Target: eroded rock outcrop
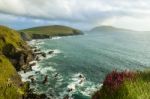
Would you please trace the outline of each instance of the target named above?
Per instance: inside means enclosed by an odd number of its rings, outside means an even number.
[[[22,40],[19,34],[14,30],[4,26],[0,26],[0,98],[3,99],[28,99],[23,97],[28,94],[25,89],[29,90],[28,89],[30,88],[25,88],[25,86],[24,82],[21,81],[21,78],[17,72],[18,71],[24,69],[28,69],[29,67],[29,62],[33,60],[35,55],[33,53],[31,49],[27,44],[26,42]],[[31,92],[30,94],[32,94]]]

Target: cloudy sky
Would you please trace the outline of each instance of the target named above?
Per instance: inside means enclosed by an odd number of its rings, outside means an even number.
[[[125,28],[137,30],[150,30],[150,0],[0,0],[0,24],[3,25],[7,25],[13,28],[18,29],[42,25],[50,25],[57,24],[70,26],[82,29],[89,29],[96,26],[103,25],[111,25],[113,26]]]

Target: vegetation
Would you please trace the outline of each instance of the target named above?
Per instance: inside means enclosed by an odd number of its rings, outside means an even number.
[[[21,48],[20,47],[26,43],[24,42],[23,41],[20,37],[20,36],[16,31],[11,29],[4,26],[0,26],[0,52],[2,52],[2,48],[7,44],[10,44],[17,48]]]
[[[13,65],[10,57],[18,50],[22,50],[23,49],[25,44],[26,44],[20,37],[20,36],[16,31],[11,29],[4,26],[0,26],[0,99],[20,99],[24,93],[24,86],[23,88],[22,83],[20,77],[17,72],[15,66]]]
[[[4,55],[0,55],[0,99],[17,99],[23,95],[24,93],[19,85],[21,84],[21,80],[15,69],[11,63]]]
[[[126,71],[122,72],[113,71],[113,72],[107,75],[105,80],[101,89],[94,94],[92,98],[95,99],[150,99],[150,71],[136,72],[130,72]]]
[[[54,26],[44,26],[31,28],[22,30],[19,31],[23,37],[25,39],[29,40],[33,38],[35,39],[38,38],[46,38],[54,36],[62,36],[75,35],[82,34],[82,32],[80,30],[74,29],[70,27],[57,25],[52,25]]]

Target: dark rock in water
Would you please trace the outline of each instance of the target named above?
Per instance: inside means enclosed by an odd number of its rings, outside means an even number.
[[[42,83],[45,84],[48,82],[48,75],[46,75]]]
[[[50,96],[53,97],[54,97],[54,95],[50,93]]]
[[[69,99],[69,95],[67,95],[69,94],[65,95],[63,99]]]
[[[29,67],[35,66],[36,64],[36,62],[32,62],[34,63],[29,64]]]
[[[35,83],[35,80],[33,76],[31,79],[31,82],[32,84]]]
[[[37,47],[35,46],[31,46],[31,49],[37,49]]]
[[[79,78],[83,78],[85,77],[81,74],[80,73]]]
[[[41,55],[44,57],[46,57],[46,53],[43,52]]]
[[[40,56],[46,57],[46,53],[44,52],[37,52],[34,54],[38,55],[42,55]]]
[[[25,68],[23,71],[25,74],[27,72]]]
[[[81,79],[79,83],[80,84],[84,83],[83,82],[83,79]]]
[[[73,91],[73,90],[74,89],[70,88],[66,91],[70,92]]]
[[[30,79],[34,77],[34,75],[30,75],[29,77],[28,75],[28,79]]]
[[[40,71],[36,71],[35,74],[40,74],[41,72]]]
[[[60,73],[56,73],[54,77],[56,78],[59,74]]]
[[[55,51],[49,51],[48,54],[51,54]]]
[[[40,52],[42,50],[38,49],[35,49],[32,51],[36,52]]]
[[[41,61],[40,60],[39,56],[36,56],[35,60],[37,61]]]

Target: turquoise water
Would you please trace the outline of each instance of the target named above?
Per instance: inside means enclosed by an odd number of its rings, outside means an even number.
[[[150,65],[150,34],[138,33],[131,32],[129,33],[125,32],[121,33],[114,33],[110,32],[104,33],[105,32],[101,32],[97,33],[85,33],[85,35],[73,36],[64,37],[53,39],[38,40],[35,44],[43,51],[55,50],[56,52],[52,55],[45,59],[44,59],[38,63],[41,73],[42,74],[36,75],[37,82],[38,83],[34,85],[34,89],[36,85],[37,91],[38,91],[46,93],[51,97],[51,96],[55,99],[63,99],[64,96],[68,94],[70,97],[70,99],[89,99],[91,94],[93,94],[92,92],[96,91],[97,88],[100,87],[107,73],[111,72],[111,71],[116,69],[119,70],[142,70],[149,67]],[[46,86],[40,83],[41,79],[43,79],[43,75],[46,75],[46,73],[49,77],[49,82]],[[80,72],[82,74],[85,76],[86,80],[85,79],[82,85],[78,84],[79,80],[78,76]],[[74,88],[72,92],[67,92],[67,89],[71,87],[72,88],[76,87]],[[59,75],[57,79],[53,76],[57,73],[59,73]]]

